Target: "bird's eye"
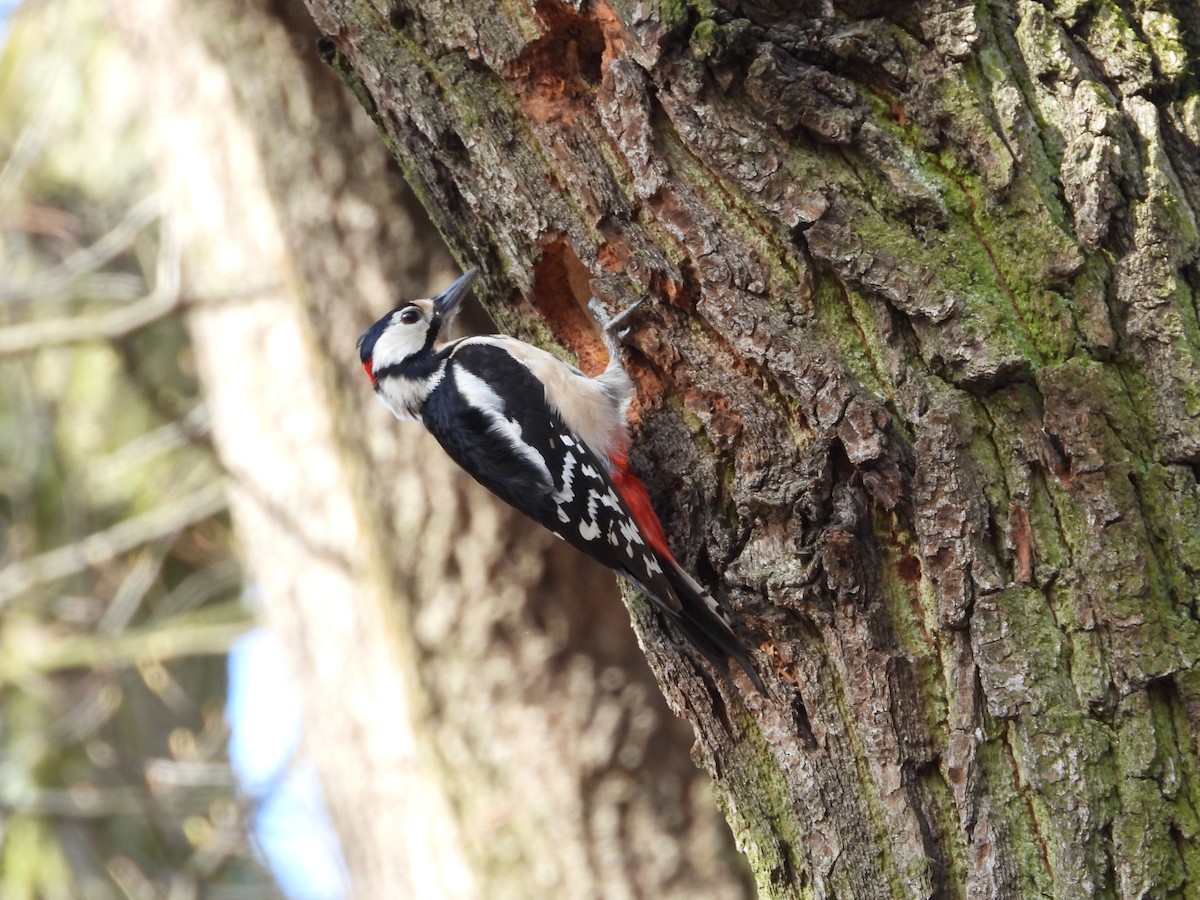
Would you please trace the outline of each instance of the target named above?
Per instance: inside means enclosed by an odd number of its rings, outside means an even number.
[[[400,323],[407,325],[416,324],[421,318],[421,313],[416,307],[407,307],[400,312]]]

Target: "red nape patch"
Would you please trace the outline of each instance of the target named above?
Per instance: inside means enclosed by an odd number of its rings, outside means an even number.
[[[613,465],[612,480],[651,549],[669,561],[676,562],[667,545],[666,537],[661,524],[653,508],[645,486],[635,474],[630,470],[628,458],[624,453],[619,452],[609,455]]]
[[[377,387],[377,382],[372,371],[372,359],[368,358],[367,360],[363,361],[362,365],[365,372],[373,387]]]

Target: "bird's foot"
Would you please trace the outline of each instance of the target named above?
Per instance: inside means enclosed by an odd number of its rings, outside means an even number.
[[[598,300],[594,297],[588,301],[588,307],[601,328],[606,347],[610,357],[614,359],[618,357],[619,349],[618,342],[628,334],[631,328],[628,323],[634,313],[638,311],[645,302],[645,298],[641,298],[615,316],[610,317]]]

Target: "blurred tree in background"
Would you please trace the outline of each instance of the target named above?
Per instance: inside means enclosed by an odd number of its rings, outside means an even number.
[[[252,855],[226,752],[224,652],[252,620],[239,598],[243,576],[233,551],[220,468],[208,443],[208,419],[185,329],[176,312],[181,304],[179,231],[152,178],[139,128],[135,74],[93,4],[37,4],[13,21],[0,70],[0,586],[0,841],[0,896],[10,900],[26,897],[269,896],[272,880]]]

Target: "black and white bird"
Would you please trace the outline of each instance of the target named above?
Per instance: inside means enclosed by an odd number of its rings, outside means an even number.
[[[372,325],[359,339],[360,361],[379,399],[399,420],[420,420],[453,459],[487,489],[564,540],[630,581],[653,601],[703,655],[727,676],[729,657],[739,663],[761,693],[766,690],[747,653],[710,594],[678,565],[642,482],[630,471],[627,413],[634,388],[606,326],[610,360],[604,372],[593,379],[541,349],[508,336],[488,335],[448,341],[443,337],[477,273],[471,269],[435,298],[404,302]]]

